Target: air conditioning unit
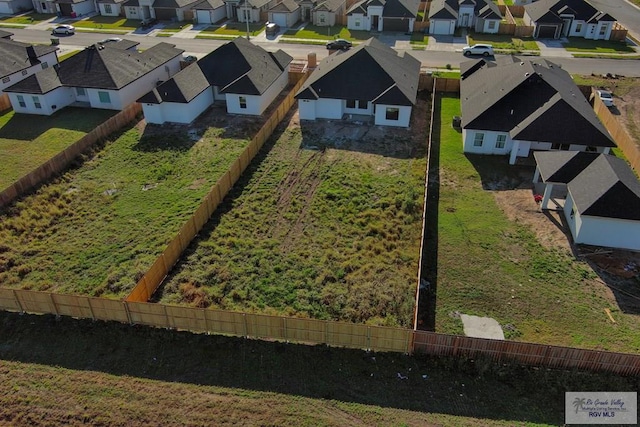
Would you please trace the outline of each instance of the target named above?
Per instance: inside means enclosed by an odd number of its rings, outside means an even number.
[[[452,127],[457,128],[461,128],[461,117],[459,116],[453,116],[452,123]]]

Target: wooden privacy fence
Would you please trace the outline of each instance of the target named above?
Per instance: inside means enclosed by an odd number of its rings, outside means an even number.
[[[636,173],[640,174],[640,148],[638,145],[630,136],[614,115],[610,112],[609,108],[603,104],[599,97],[595,95],[595,90],[593,89],[592,95],[594,102],[594,110],[606,128],[612,136],[618,146],[623,152],[625,156]]]
[[[411,348],[412,331],[408,329],[374,326],[342,322],[275,316],[141,302],[123,301],[74,295],[63,295],[37,291],[0,288],[0,310],[41,314],[52,314],[98,320],[125,322],[143,325],[252,338],[285,341],[312,344],[325,344],[331,346],[387,352],[409,353]]]
[[[413,339],[413,352],[437,356],[460,356],[470,358],[487,357],[499,362],[507,362],[533,366],[542,366],[551,368],[574,369],[611,372],[622,375],[640,375],[640,355],[555,346],[534,343],[487,339],[441,334],[423,331],[415,331]]]
[[[303,83],[307,75],[298,72],[297,82],[292,89],[230,168],[211,188],[191,218],[187,220],[178,233],[170,242],[146,273],[138,282],[130,294],[126,297],[126,301],[146,302],[150,298],[191,242],[206,223],[232,187],[237,181],[256,155],[264,143],[271,135],[273,131],[287,113],[295,101],[294,96]],[[289,77],[295,79],[295,75]]]
[[[12,108],[9,97],[6,93],[2,93],[1,95],[0,93],[0,112],[3,112]]]
[[[103,123],[58,154],[26,175],[22,177],[5,189],[0,192],[0,208],[4,207],[17,198],[22,196],[66,169],[77,156],[85,152],[98,141],[113,133],[132,121],[142,110],[141,105],[137,103],[133,103],[120,112]]]

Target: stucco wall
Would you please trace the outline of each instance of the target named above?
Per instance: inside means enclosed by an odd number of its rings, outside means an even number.
[[[380,125],[400,127],[407,127],[409,126],[412,107],[406,106],[395,106],[389,105],[377,104],[375,107],[375,117],[374,122],[376,125]],[[390,120],[386,119],[386,114],[387,108],[399,108],[399,113],[398,120]]]

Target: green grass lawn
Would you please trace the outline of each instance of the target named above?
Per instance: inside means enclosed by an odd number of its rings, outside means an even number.
[[[413,32],[411,36],[410,44],[416,46],[420,46],[424,47],[428,44],[429,36],[421,32]]]
[[[469,44],[471,45],[479,43],[484,44],[492,44],[495,50],[500,50],[513,51],[515,52],[527,50],[534,51],[538,51],[539,49],[534,39],[532,38],[515,38],[509,35],[498,35],[473,33],[475,34],[469,36]]]
[[[247,31],[246,23],[233,22],[235,23],[230,23],[225,26],[211,26],[200,32],[204,35],[210,34],[215,35],[242,36],[246,36]],[[251,36],[256,36],[264,30],[264,23],[249,23],[249,32]]]
[[[178,22],[174,23],[166,24],[156,35],[156,37],[170,37],[174,35],[176,33],[180,31],[189,24],[185,22]]]
[[[35,24],[54,17],[57,15],[51,14],[28,13],[30,14],[15,16],[4,16],[0,17],[0,22],[6,23],[25,24]]]
[[[72,25],[78,28],[112,29],[123,30],[134,30],[140,26],[140,20],[131,20],[121,17],[114,17],[97,15],[83,20],[75,21],[70,22]]]
[[[366,40],[371,37],[371,33],[367,31],[351,30],[347,29],[346,26],[337,25],[333,26],[317,26],[309,24],[300,30],[290,29],[284,33],[284,37],[288,37],[315,40],[332,40],[337,38],[341,38],[353,41]]]
[[[572,52],[585,53],[612,54],[620,54],[635,53],[635,50],[624,42],[600,40],[589,40],[577,37],[570,37],[568,43],[563,43],[564,48],[568,51]]]
[[[367,323],[410,326],[413,314],[420,236],[425,167],[424,147],[424,119],[414,140],[406,130],[390,128],[380,136],[375,136],[379,129],[367,131],[367,139],[353,142],[331,132],[359,133],[362,128],[354,124],[345,132],[339,124],[319,124],[314,130],[289,127],[275,143],[263,160],[234,187],[228,200],[219,208],[187,255],[168,279],[156,299],[166,303],[186,303],[197,306]]]
[[[202,126],[197,133],[202,139],[189,137],[184,126],[173,130],[148,125],[143,135],[136,126],[127,130],[80,166],[11,207],[0,218],[0,283],[5,286],[112,297],[124,297],[194,211],[210,188],[237,158],[248,143],[247,134],[254,135],[260,125],[243,119],[241,127],[227,129]]]
[[[79,50],[74,50],[58,56],[58,61],[61,62],[71,57],[80,52]]]
[[[586,262],[577,260],[569,251],[542,247],[528,226],[508,220],[496,203],[493,192],[482,189],[481,180],[496,177],[512,177],[517,173],[502,156],[472,156],[462,154],[461,134],[451,127],[451,116],[460,115],[460,102],[458,98],[444,96],[441,103],[441,121],[435,125],[440,131],[440,197],[438,211],[438,237],[437,332],[462,333],[461,322],[452,313],[458,312],[495,318],[503,327],[508,338],[526,341],[637,353],[640,349],[640,325],[637,316],[620,311],[607,288],[596,280],[596,275]],[[605,307],[610,309],[618,323],[612,325],[604,311]]]
[[[0,155],[2,159],[2,167],[0,167],[0,189],[4,189],[20,178],[36,168],[67,147],[113,115],[115,111],[92,109],[81,109],[68,107],[49,117],[23,114],[17,114],[12,110],[6,112],[0,116]]]

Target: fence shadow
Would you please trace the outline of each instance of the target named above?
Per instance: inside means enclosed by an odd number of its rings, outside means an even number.
[[[564,390],[582,390],[586,386],[598,389],[634,390],[638,387],[634,379],[608,374],[579,373],[493,364],[487,360],[443,357],[409,356],[396,353],[373,353],[357,350],[280,343],[135,326],[113,322],[95,322],[64,317],[57,319],[51,315],[22,315],[3,311],[0,315],[0,359],[62,367],[75,370],[89,370],[117,375],[206,386],[228,387],[355,403],[422,412],[447,414],[485,419],[555,424],[562,424],[564,413]]]

